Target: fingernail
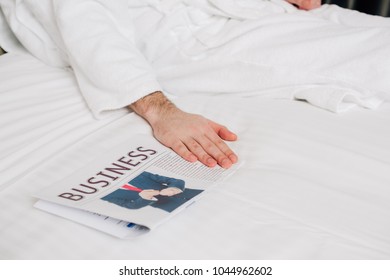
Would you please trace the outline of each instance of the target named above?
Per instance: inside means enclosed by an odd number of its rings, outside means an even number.
[[[217,163],[214,159],[210,158],[208,158],[207,161],[207,165],[212,166],[216,165]]]
[[[229,168],[231,166],[232,162],[228,159],[224,159],[221,164],[222,167],[225,168]]]
[[[232,163],[236,163],[238,159],[236,155],[230,155],[229,158],[232,162]]]

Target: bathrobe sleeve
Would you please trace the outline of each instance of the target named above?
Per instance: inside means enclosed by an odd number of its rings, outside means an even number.
[[[153,92],[161,90],[151,66],[136,45],[134,33],[127,9],[127,1],[117,0],[113,1],[103,0],[53,0],[54,11],[57,25],[72,68],[76,76],[81,92],[95,116],[100,117],[110,111],[122,108]]]

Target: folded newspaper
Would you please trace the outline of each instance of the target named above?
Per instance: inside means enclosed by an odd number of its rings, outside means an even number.
[[[217,183],[226,178],[237,169],[238,164],[227,170],[220,167],[209,168],[198,162],[194,163],[189,163],[151,137],[139,136],[128,142],[119,145],[108,153],[99,155],[85,167],[57,183],[49,186],[35,195],[39,200],[34,206],[40,209],[102,231],[120,238],[131,238],[147,232],[165,221],[200,198],[204,192]]]

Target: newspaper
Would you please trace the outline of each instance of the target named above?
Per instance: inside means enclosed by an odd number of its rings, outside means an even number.
[[[104,154],[99,155],[87,165],[76,172],[53,185],[49,186],[35,195],[39,200],[34,206],[40,209],[102,231],[120,238],[127,238],[134,237],[147,232],[164,222],[180,211],[193,203],[203,195],[205,191],[225,179],[237,169],[238,164],[227,170],[220,167],[209,168],[199,162],[191,163],[184,160],[170,149],[162,145],[152,137],[139,135],[115,148]]]

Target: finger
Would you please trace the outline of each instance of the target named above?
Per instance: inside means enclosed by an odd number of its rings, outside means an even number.
[[[190,162],[196,162],[198,159],[198,157],[187,148],[187,146],[181,141],[179,140],[177,141],[171,145],[166,145],[169,147],[180,156],[184,159]]]
[[[221,138],[227,141],[236,141],[237,139],[237,135],[226,128],[227,127],[222,126],[218,132],[217,133]]]
[[[185,141],[184,142],[187,147],[199,160],[201,162],[205,165],[209,167],[213,167],[217,165],[218,162],[216,160],[210,153],[206,151],[204,145],[203,145],[198,141],[192,138],[190,138]]]
[[[233,163],[237,162],[237,156],[233,152],[227,145],[214,131],[210,129],[207,134],[201,135],[195,139],[201,146],[205,153],[215,159],[220,166],[227,169],[231,167]]]
[[[219,124],[212,121],[209,121],[209,123],[212,128],[223,140],[230,141],[236,141],[237,139],[237,135],[224,126]]]
[[[220,139],[222,138],[223,140],[232,141],[236,141],[238,137],[237,136],[237,135],[226,128],[226,127],[212,121],[210,121],[210,125],[213,129],[218,135],[219,136],[211,134],[209,136],[211,140],[212,141],[216,144],[219,149],[224,152],[224,154],[233,162],[231,163],[235,163],[239,160],[238,159],[237,155],[233,152],[225,142]]]
[[[220,165],[225,168],[229,168],[233,164],[237,162],[238,161],[238,157],[237,156],[233,151],[221,138],[214,134],[209,134],[211,135],[208,135],[210,141],[216,146],[217,150],[217,154],[215,155],[214,155],[218,161],[219,165]],[[226,161],[226,158],[230,159],[228,160],[230,161]]]

